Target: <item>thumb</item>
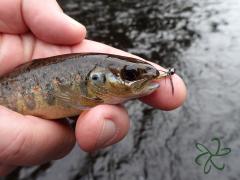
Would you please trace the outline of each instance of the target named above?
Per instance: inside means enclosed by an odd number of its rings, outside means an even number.
[[[92,108],[88,111],[82,113],[76,125],[76,135],[77,141],[81,148],[86,151],[94,151],[105,147],[113,144],[119,141],[127,134],[129,127],[129,120],[127,112],[123,107],[114,105],[100,105]]]
[[[78,43],[86,37],[86,31],[85,27],[70,17],[63,13],[56,0],[41,1],[31,0],[22,0],[22,12],[24,21],[33,33],[36,36],[40,39],[50,43],[59,44],[70,45]]]

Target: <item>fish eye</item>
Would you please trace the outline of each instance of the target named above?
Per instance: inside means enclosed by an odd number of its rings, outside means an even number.
[[[98,83],[105,83],[106,79],[105,74],[101,73],[95,73],[93,74],[92,74],[90,78],[93,82]]]
[[[130,66],[125,66],[127,67],[123,67],[125,68],[121,70],[121,78],[125,80],[132,81],[133,81],[137,80],[139,75],[139,71],[134,67]]]

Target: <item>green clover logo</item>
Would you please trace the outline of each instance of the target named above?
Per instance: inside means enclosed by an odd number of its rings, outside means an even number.
[[[225,164],[219,165],[216,164],[213,160],[213,158],[225,156],[231,152],[231,149],[229,148],[221,148],[221,143],[219,138],[212,138],[211,142],[215,142],[217,143],[217,147],[215,152],[211,152],[207,147],[199,143],[196,143],[196,148],[201,152],[195,159],[196,164],[199,164],[197,165],[202,166],[200,159],[205,156],[207,156],[208,157],[204,165],[204,173],[207,174],[210,172],[212,166],[221,171],[225,168]]]

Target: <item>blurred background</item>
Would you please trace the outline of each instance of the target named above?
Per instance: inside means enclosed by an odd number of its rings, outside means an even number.
[[[182,180],[235,180],[240,179],[240,130],[240,77],[239,73],[240,65],[240,0],[234,0],[120,0],[116,1],[106,0],[58,0],[65,12],[85,25],[88,31],[88,39],[102,42],[135,54],[164,66],[176,68],[177,72],[186,82],[188,89],[188,98],[185,104],[179,109],[169,112],[165,112],[152,108],[137,101],[131,101],[126,104],[131,118],[131,128],[129,134],[121,143],[92,154],[84,153],[76,146],[72,152],[63,159],[39,166],[19,169],[6,178],[0,178],[2,180],[18,179],[23,180],[51,180],[55,179],[62,180]],[[212,166],[210,173],[206,175],[203,170],[204,160],[202,166],[197,165],[194,160],[201,153],[194,145],[199,142],[214,152],[217,146],[211,139],[218,136],[223,147],[231,148],[231,153],[216,160],[216,164],[220,165],[225,164],[224,170],[220,171]]]

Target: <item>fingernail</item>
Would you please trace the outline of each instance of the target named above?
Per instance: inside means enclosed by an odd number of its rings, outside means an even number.
[[[102,148],[110,144],[112,140],[113,140],[116,133],[116,128],[115,124],[111,121],[109,120],[105,120],[103,126],[102,131],[98,139],[98,141],[96,145],[97,148]]]

